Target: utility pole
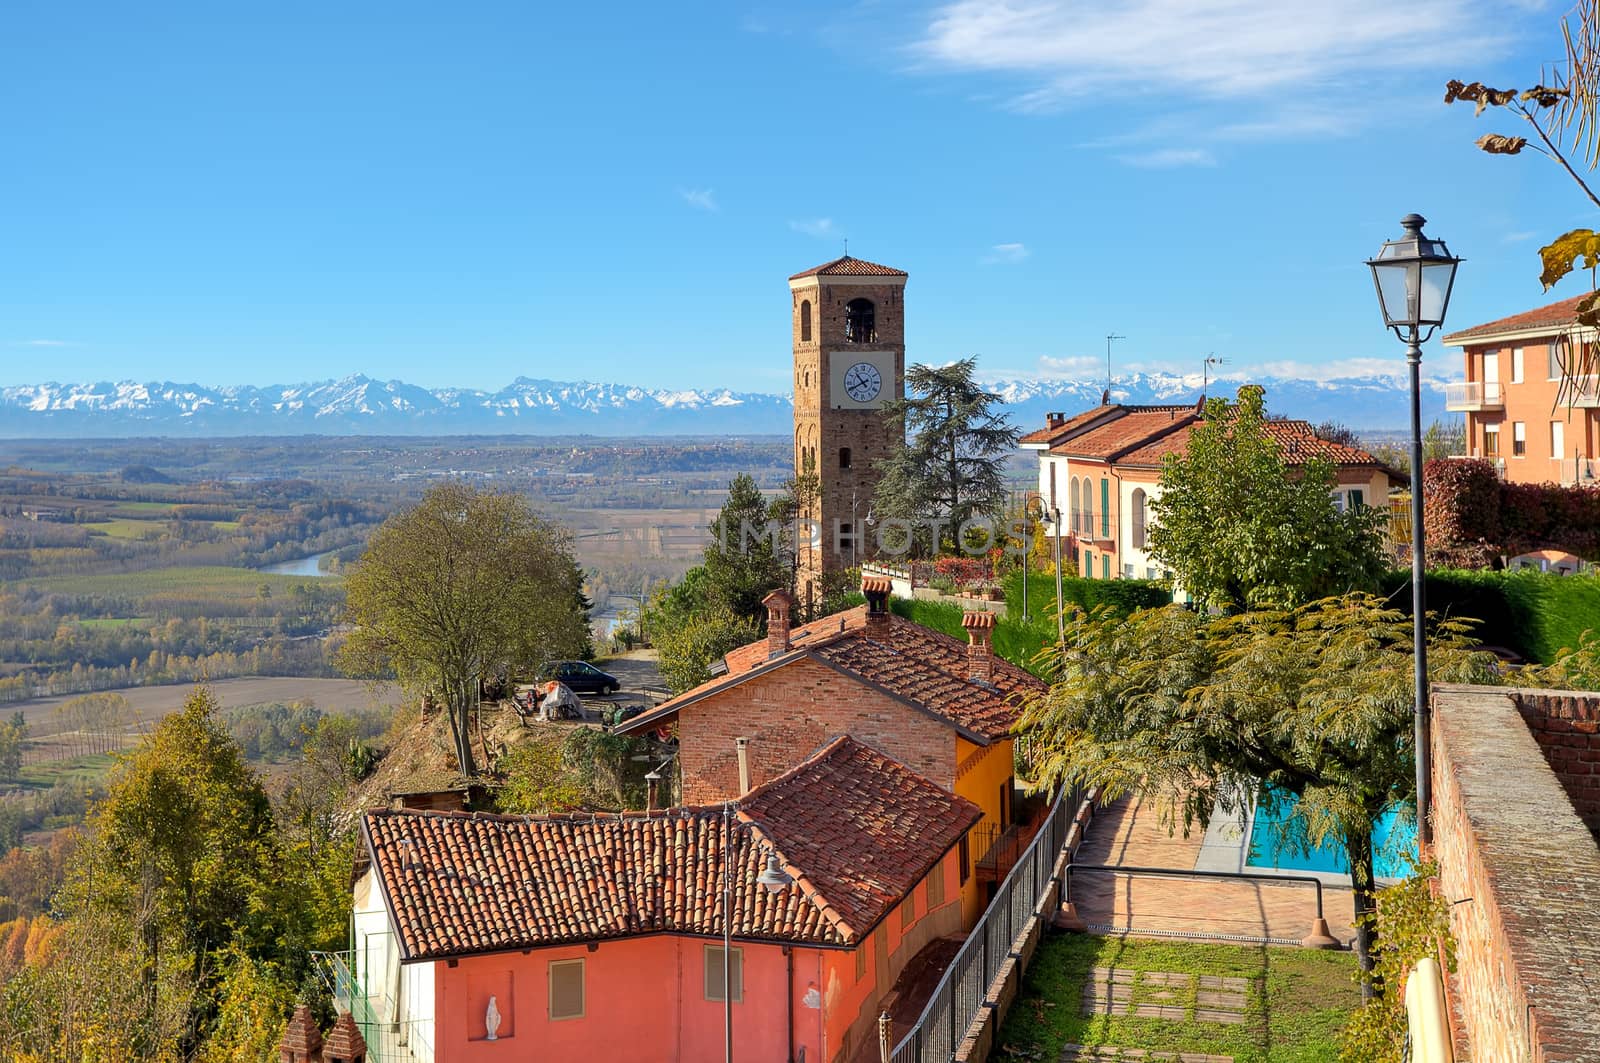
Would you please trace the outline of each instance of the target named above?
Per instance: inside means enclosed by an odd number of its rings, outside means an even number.
[[[1112,341],[1125,338],[1127,337],[1114,333],[1106,335],[1107,345],[1107,391],[1112,387]]]

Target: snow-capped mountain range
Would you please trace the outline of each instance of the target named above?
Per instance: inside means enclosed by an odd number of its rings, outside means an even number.
[[[657,389],[610,383],[564,382],[519,378],[497,392],[463,388],[430,388],[356,375],[335,381],[265,386],[209,386],[164,382],[49,383],[0,387],[0,437],[220,436],[326,434],[414,435],[503,434],[635,436],[788,434],[792,412],[790,396],[715,389]],[[1407,392],[1403,377],[1363,377],[1322,381],[1261,378],[1270,412],[1315,421],[1334,420],[1359,429],[1402,429],[1409,423]],[[1025,431],[1043,423],[1047,411],[1077,412],[1099,403],[1104,387],[1102,382],[1017,379],[986,383],[1005,400],[1013,421]],[[1200,376],[1140,372],[1115,380],[1113,400],[1130,403],[1187,403],[1199,398]],[[1430,379],[1424,384],[1424,420],[1443,415],[1443,379]],[[1231,394],[1238,380],[1212,381],[1211,394]]]

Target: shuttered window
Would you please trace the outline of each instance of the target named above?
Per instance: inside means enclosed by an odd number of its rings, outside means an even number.
[[[707,1001],[723,1002],[724,997],[723,948],[720,944],[705,946],[705,973],[704,996]],[[742,1002],[742,949],[734,948],[730,952],[729,982],[728,991],[733,1003]]]
[[[585,1013],[584,959],[564,960],[549,963],[549,1016],[551,1020],[558,1020],[582,1018]]]

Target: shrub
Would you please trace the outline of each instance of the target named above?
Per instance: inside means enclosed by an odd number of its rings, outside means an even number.
[[[1500,481],[1492,464],[1481,460],[1433,460],[1424,465],[1426,538],[1431,561],[1454,567],[1491,567],[1503,556],[1508,557],[1543,548],[1556,548],[1594,560],[1600,553],[1600,488],[1589,486],[1563,486],[1552,483],[1508,483]]]
[[[1589,575],[1562,576],[1530,570],[1513,572],[1482,570],[1441,569],[1428,572],[1425,585],[1428,611],[1444,617],[1476,620],[1474,634],[1483,644],[1506,647],[1533,662],[1551,663],[1562,651],[1577,648],[1585,631],[1600,632],[1600,577]],[[1397,571],[1385,576],[1384,590],[1397,608],[1410,610],[1409,572]]]
[[[1418,961],[1426,957],[1436,957],[1442,945],[1447,968],[1454,971],[1454,944],[1448,923],[1449,903],[1432,891],[1430,882],[1438,867],[1430,863],[1416,869],[1415,873],[1404,881],[1379,892],[1374,920],[1377,929],[1373,981],[1377,994],[1357,1011],[1341,1035],[1340,1063],[1399,1063],[1405,1056],[1407,1021],[1404,991],[1405,979]]]

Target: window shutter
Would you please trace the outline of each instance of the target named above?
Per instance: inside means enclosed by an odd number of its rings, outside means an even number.
[[[582,959],[562,961],[554,961],[549,964],[549,1017],[553,1020],[583,1018],[585,1010],[584,963]]]

